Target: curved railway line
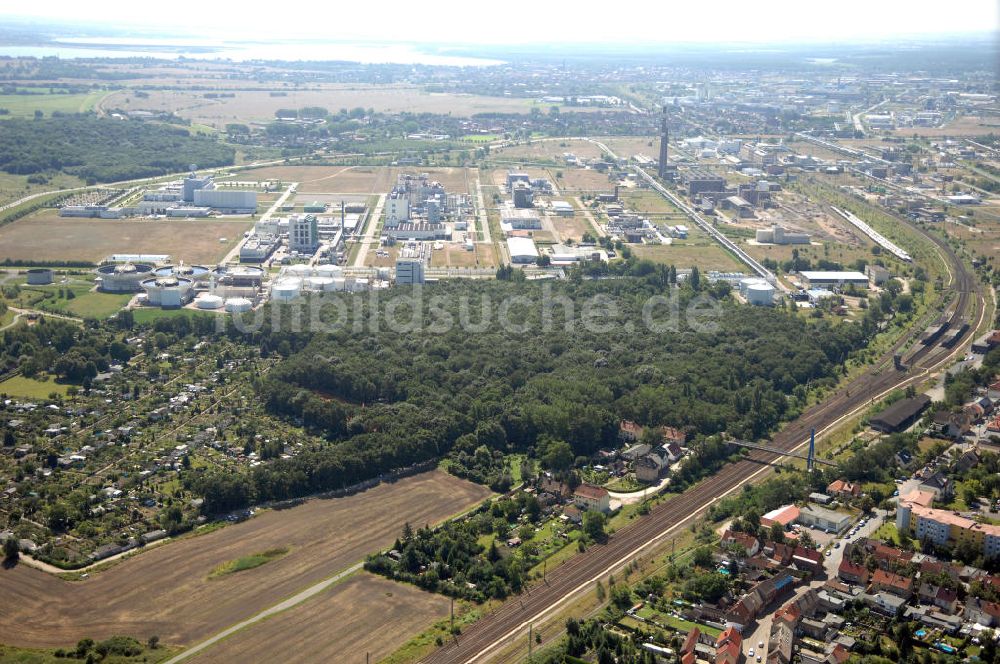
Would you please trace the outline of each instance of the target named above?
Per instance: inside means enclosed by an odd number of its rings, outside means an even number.
[[[598,579],[662,541],[681,526],[703,513],[713,502],[764,474],[779,456],[773,452],[754,451],[739,461],[727,464],[720,471],[679,495],[652,508],[649,514],[636,520],[613,535],[606,544],[593,546],[548,573],[544,582],[538,583],[470,626],[459,637],[420,660],[425,664],[462,664],[485,661],[526,633],[529,625],[544,619],[574,596],[590,587]],[[773,436],[771,447],[791,452],[806,444],[811,428],[821,433],[856,415],[892,390],[919,384],[931,373],[944,367],[964,346],[961,342],[954,348],[944,348],[936,344],[912,348],[903,355],[904,369],[895,369],[892,357],[922,330],[918,328],[904,335],[867,370],[826,400],[809,409]],[[948,265],[950,274],[951,314],[948,321],[952,327],[965,318],[974,333],[985,315],[985,301],[978,282],[946,242],[925,232],[907,221],[899,220],[938,246]]]

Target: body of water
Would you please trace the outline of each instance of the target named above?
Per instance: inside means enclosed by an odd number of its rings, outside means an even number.
[[[58,57],[64,59],[91,58],[134,58],[138,57],[170,59],[184,58],[213,60],[222,59],[238,62],[256,60],[309,61],[343,61],[370,64],[415,64],[439,66],[492,66],[504,63],[500,60],[453,55],[443,52],[422,51],[419,45],[298,41],[262,43],[254,42],[214,42],[180,39],[151,40],[103,37],[99,38],[67,38],[35,46],[13,45],[0,45],[0,56],[21,57]]]

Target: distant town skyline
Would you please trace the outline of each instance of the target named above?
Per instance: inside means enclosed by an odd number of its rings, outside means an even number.
[[[143,37],[154,31],[187,34],[193,38],[221,40],[318,39],[424,43],[444,47],[456,44],[525,44],[748,43],[788,43],[854,41],[996,32],[1000,17],[1000,10],[995,0],[951,0],[944,9],[941,4],[925,2],[849,0],[833,3],[802,2],[798,0],[776,0],[754,3],[732,0],[706,0],[695,3],[638,2],[627,5],[620,11],[596,0],[556,1],[534,4],[524,14],[472,12],[466,3],[455,0],[439,0],[421,11],[410,3],[390,2],[334,4],[304,7],[281,17],[280,5],[252,0],[239,4],[240,12],[230,5],[179,0],[154,11],[144,6],[110,0],[96,0],[83,4],[66,0],[54,0],[39,6],[25,4],[4,12],[4,16],[43,22],[76,23],[89,32],[100,23],[109,28],[134,29]]]

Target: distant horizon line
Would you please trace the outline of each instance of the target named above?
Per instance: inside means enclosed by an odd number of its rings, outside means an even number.
[[[631,52],[646,48],[669,49],[692,49],[723,46],[733,48],[747,47],[760,48],[874,46],[891,47],[923,42],[945,43],[973,39],[993,42],[1000,48],[1000,33],[997,29],[939,32],[903,32],[883,36],[869,35],[814,38],[764,39],[697,39],[674,37],[664,40],[641,38],[627,41],[620,39],[586,39],[555,41],[531,38],[521,41],[463,41],[451,40],[442,48],[440,39],[397,39],[374,36],[323,36],[306,33],[269,37],[264,34],[231,34],[203,33],[177,26],[156,26],[144,24],[111,23],[103,21],[72,21],[0,12],[0,20],[7,22],[6,28],[59,28],[63,35],[50,35],[38,44],[61,44],[87,47],[93,45],[122,46],[158,46],[141,42],[156,38],[195,41],[203,45],[248,44],[277,44],[291,41],[316,44],[375,45],[395,45],[429,47],[441,52],[472,48],[483,49],[516,49],[532,48],[547,51],[576,50],[584,45],[592,51],[614,49]],[[75,36],[95,39],[135,40],[134,45],[122,41],[106,43],[88,42],[84,44],[62,41],[58,37],[68,37],[67,31],[79,31]],[[0,30],[0,44],[13,45],[9,39]],[[127,29],[130,35],[121,35]]]

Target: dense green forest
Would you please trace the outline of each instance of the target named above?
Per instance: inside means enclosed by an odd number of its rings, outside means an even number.
[[[83,178],[89,183],[106,182],[162,175],[185,170],[192,162],[202,168],[233,164],[235,150],[211,137],[192,135],[185,129],[146,122],[116,120],[81,114],[77,115],[59,115],[51,118],[21,119],[14,118],[5,120],[0,137],[0,170],[21,175],[60,171]]]
[[[678,293],[681,312],[697,294],[691,284],[671,286],[655,270],[645,278],[574,280],[553,285],[504,282],[439,283],[432,288],[440,308],[425,307],[421,328],[405,333],[369,324],[375,315],[384,315],[386,303],[360,296],[342,310],[353,311],[340,325],[320,333],[296,332],[269,323],[247,338],[267,352],[285,357],[256,387],[270,411],[327,438],[331,444],[254,469],[249,475],[215,474],[192,476],[188,487],[205,496],[205,510],[213,512],[344,487],[411,464],[449,456],[460,461],[476,454],[478,449],[529,452],[554,471],[566,471],[576,459],[617,444],[619,421],[629,419],[644,425],[669,425],[687,430],[697,452],[706,446],[706,459],[715,462],[718,432],[751,439],[763,437],[781,421],[796,416],[807,400],[805,385],[833,384],[842,363],[875,333],[878,320],[893,307],[891,293],[875,300],[858,323],[834,325],[781,310],[737,306],[726,299],[720,302],[716,330],[698,332],[681,321],[678,330],[657,333],[644,328],[641,310],[650,296]],[[524,333],[507,332],[493,320],[470,332],[459,326],[462,299],[474,301],[472,322],[479,322],[480,297],[498,303],[517,294],[523,304]],[[603,331],[590,331],[578,320],[567,326],[557,304],[547,323],[542,303],[546,293],[579,307],[586,299],[601,294],[616,310],[603,320]],[[455,324],[442,331],[428,329],[449,315]]]

